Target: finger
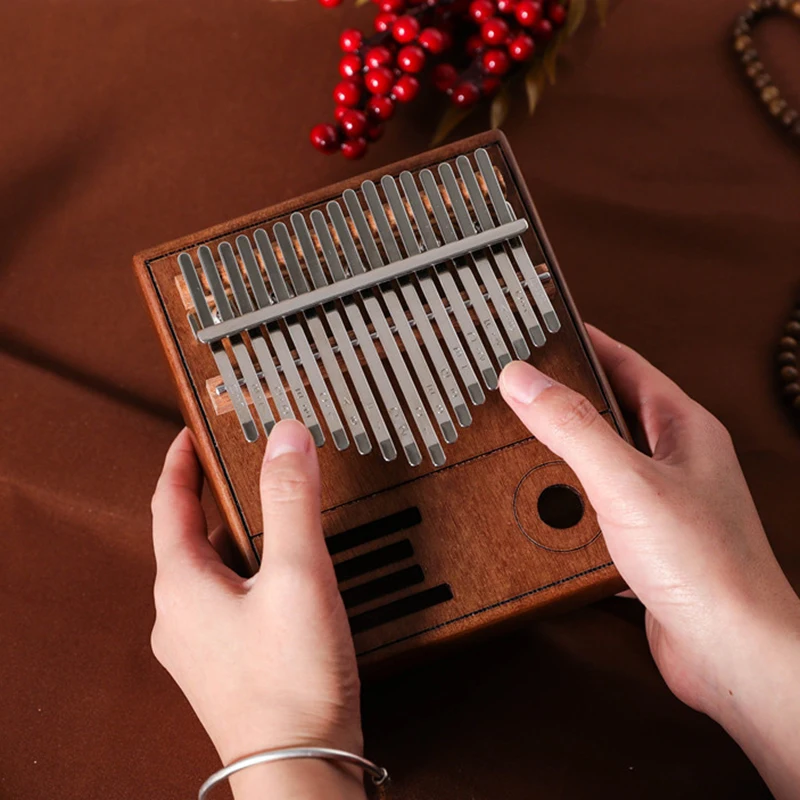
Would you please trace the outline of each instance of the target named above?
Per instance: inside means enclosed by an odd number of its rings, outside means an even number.
[[[285,420],[278,423],[270,434],[262,467],[260,485],[264,527],[262,565],[268,565],[276,560],[316,568],[321,564],[332,570],[321,527],[319,467],[315,448],[308,430],[297,420]]]
[[[605,495],[604,488],[614,484],[624,485],[633,467],[638,467],[645,457],[627,444],[603,418],[588,400],[576,392],[556,382],[526,362],[514,361],[504,368],[500,377],[500,387],[503,397],[530,432],[553,452],[565,460],[577,475],[590,497]]]
[[[633,349],[617,341],[593,326],[586,325],[594,348],[617,398],[623,406],[637,415],[654,458],[662,458],[673,451],[677,446],[675,423],[683,420],[696,410],[696,403],[675,383]]]
[[[170,570],[186,566],[197,568],[211,561],[220,560],[206,537],[206,522],[200,499],[202,487],[202,475],[188,430],[184,429],[176,438],[167,452],[162,472],[157,484],[152,500],[154,550],[159,571]]]
[[[223,564],[239,576],[246,576],[250,570],[240,550],[237,548],[233,539],[225,524],[219,524],[211,533],[208,538],[211,545],[219,556]]]

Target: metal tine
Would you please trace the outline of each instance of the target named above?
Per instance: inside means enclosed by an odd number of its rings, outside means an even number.
[[[515,259],[542,315],[548,331],[555,333],[560,329],[561,323],[540,278],[520,237],[515,237],[508,242]],[[515,217],[506,200],[488,153],[484,148],[479,148],[475,153],[476,162],[486,184],[492,204],[500,224],[512,221]]]
[[[275,404],[282,419],[295,418],[295,414],[275,365],[274,360],[260,327],[248,331],[263,374]],[[269,300],[252,246],[247,236],[241,235],[236,238],[237,248],[255,296],[262,299],[256,301],[257,306],[269,305]],[[246,313],[254,308],[249,294],[241,276],[241,272],[238,268],[232,272],[239,277],[236,281],[231,277],[232,271],[228,267],[225,253],[220,249],[234,292],[234,296],[241,313]],[[261,282],[258,290],[254,287],[257,282],[252,275],[256,275]],[[241,287],[237,286],[241,281]]]
[[[528,330],[532,343],[537,347],[544,345],[546,338],[539,321],[502,242],[489,248],[510,293],[514,298],[519,313]],[[469,159],[463,155],[456,158],[456,164],[476,215],[481,229],[486,230],[496,227],[491,215]]]
[[[431,325],[416,289],[407,278],[397,281],[403,296],[446,393],[459,421],[463,426],[462,416],[470,413],[446,356]],[[379,236],[390,262],[398,261],[402,258],[375,184],[370,181],[364,181],[361,186],[366,202],[376,224]],[[432,410],[439,424],[446,442],[454,442],[458,435],[442,399],[433,375],[420,351],[420,362],[418,370]],[[402,328],[396,321],[401,314],[414,348],[419,347],[394,289],[381,286],[381,290],[387,302],[387,306],[399,332]],[[369,265],[374,269],[385,265],[373,241],[374,254],[365,249],[368,258],[377,256],[377,260]],[[363,242],[362,232],[359,228],[359,235]],[[358,203],[354,192],[353,199]],[[359,204],[358,209],[364,217]]]
[[[265,431],[269,432],[274,424],[274,418],[263,391],[249,352],[240,333],[228,338],[240,369],[244,381]],[[198,256],[204,273],[216,305],[218,313],[222,320],[229,320],[235,317],[222,282],[220,273],[212,251],[207,245],[201,245],[198,249]]]
[[[335,396],[339,403],[348,427],[357,443],[358,452],[369,452],[371,445],[359,413],[330,344],[329,337],[315,309],[309,309],[302,314],[325,369]],[[273,232],[283,257],[296,295],[305,293],[309,291],[307,282],[299,263],[289,231],[284,223],[280,222],[274,225]],[[337,442],[337,434],[333,434],[337,449],[346,449],[349,444],[347,438]]]
[[[286,318],[285,322],[290,337],[298,354],[318,403],[333,438],[335,446],[341,451],[349,446],[349,440],[342,424],[340,417],[317,364],[307,338],[306,333],[299,321]],[[277,304],[291,297],[277,261],[271,240],[263,227],[255,231],[254,236],[276,299]]]
[[[406,453],[415,453],[418,459],[415,465],[420,462],[421,456],[399,401],[365,324],[360,308],[352,298],[344,297],[342,303],[358,344],[365,357],[379,393],[385,405],[402,447]],[[345,280],[346,276],[324,214],[318,210],[313,210],[310,216],[314,230],[319,240],[328,269],[334,282]],[[387,461],[395,460],[397,452],[387,432],[385,439],[380,436],[377,429],[373,426],[382,454]],[[320,270],[320,285],[327,285],[328,281],[324,273]],[[380,410],[376,408],[376,416],[383,422]],[[369,402],[375,402],[370,392]],[[362,402],[368,406],[362,394]],[[365,389],[370,389],[368,382]]]
[[[246,440],[251,443],[258,439],[258,431],[227,354],[221,342],[217,342],[210,346],[212,354],[229,394],[236,415]],[[214,320],[209,307],[192,258],[188,252],[179,254],[178,263],[202,327],[214,326]]]
[[[389,453],[396,458],[396,452],[392,446],[390,436],[353,346],[339,311],[333,302],[322,306],[322,312],[327,321],[343,359],[374,434],[379,444],[385,459]],[[291,215],[290,219],[314,288],[318,288],[327,284],[306,220],[301,213],[296,212]],[[358,452],[364,454],[371,452],[372,446],[366,432],[356,433],[353,419],[349,419]],[[387,442],[391,449],[388,454],[386,450]],[[355,417],[360,422],[354,406]]]
[[[475,310],[482,328],[499,363],[501,368],[513,360],[502,334],[478,284],[469,261],[465,256],[454,260],[457,273],[472,305]],[[429,200],[436,221],[445,243],[456,241],[458,237],[451,221],[438,185],[431,170],[424,169],[419,174],[424,191]],[[490,389],[497,389],[497,373],[489,383],[489,376],[484,372],[484,377]],[[495,296],[490,294],[490,299],[494,302]]]
[[[482,341],[477,331],[452,274],[446,264],[440,263],[433,266],[446,297],[479,370],[482,374],[487,386],[497,385],[497,375]],[[422,238],[423,246],[426,250],[434,249],[439,245],[412,174],[408,171],[404,171],[399,178],[405,196],[411,208],[412,218]],[[469,390],[473,403],[478,404],[485,402],[485,394],[477,381]]]
[[[438,287],[429,268],[415,273],[421,289],[446,344],[452,361],[455,365],[473,403],[480,404],[486,400],[478,378],[444,304]],[[385,175],[380,182],[393,215],[407,256],[418,255],[421,250],[396,183],[393,177]],[[462,426],[471,424],[472,417],[465,405],[466,413],[463,419],[459,416],[459,421]],[[457,416],[460,411],[456,409]]]
[[[231,286],[236,304],[240,314],[250,312],[253,308],[243,280],[239,265],[231,245],[227,242],[223,242],[218,247],[218,251]],[[250,391],[266,433],[269,435],[275,424],[275,420],[266,398],[261,387],[260,381],[256,375],[257,387],[257,392]],[[264,353],[271,363],[271,356],[259,329],[248,331],[263,376],[267,374],[264,364]]]
[[[365,309],[383,347],[385,353],[428,452],[434,465],[439,466],[445,463],[446,457],[424,405],[384,315],[383,310],[374,293],[370,291],[361,293]],[[338,202],[332,201],[327,204],[327,210],[341,245],[347,263],[352,274],[361,274],[366,271],[344,215]],[[422,459],[415,443],[411,450],[405,446],[407,458],[412,465],[421,463]],[[390,407],[390,415],[394,416],[396,412]],[[361,213],[360,217],[366,226],[366,221]],[[353,192],[353,196],[357,206],[358,200]]]
[[[268,334],[291,392],[294,397],[302,419],[307,428],[311,431],[315,444],[319,447],[325,443],[325,437],[302,379],[296,367],[289,347],[283,332],[276,322],[266,326]],[[272,301],[249,239],[241,236],[242,241],[237,242],[243,250],[245,267],[258,308],[271,305]],[[253,236],[265,265],[270,254],[274,258],[271,245],[265,231],[258,229]]]

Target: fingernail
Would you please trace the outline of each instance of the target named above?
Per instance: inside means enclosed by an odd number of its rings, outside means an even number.
[[[509,399],[519,404],[527,405],[534,401],[543,391],[553,385],[553,381],[533,366],[525,362],[519,361],[513,361],[504,368],[500,377],[500,386],[503,394]]]
[[[269,461],[286,454],[293,453],[304,453],[308,451],[311,439],[308,431],[303,424],[295,420],[281,420],[273,429],[268,438],[265,459]]]

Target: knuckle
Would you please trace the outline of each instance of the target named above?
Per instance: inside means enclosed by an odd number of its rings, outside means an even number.
[[[281,466],[269,470],[265,470],[261,478],[261,493],[273,503],[281,503],[292,502],[309,495],[312,490],[312,482],[309,476],[303,472],[289,467]]]
[[[599,420],[599,416],[591,402],[581,395],[571,394],[564,398],[558,409],[553,422],[555,429],[566,435],[572,436],[580,433],[592,427]]]

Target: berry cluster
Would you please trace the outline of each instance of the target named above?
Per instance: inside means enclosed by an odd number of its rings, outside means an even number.
[[[420,74],[431,59],[447,53],[451,59],[435,66],[432,72],[433,85],[448,94],[456,106],[467,107],[498,90],[502,78],[530,59],[565,21],[567,0],[404,0],[372,0],[379,7],[374,22],[375,32],[368,39],[356,29],[345,30],[338,41],[343,54],[339,64],[340,81],[333,91],[335,124],[318,124],[311,130],[310,139],[315,148],[325,153],[341,152],[346,158],[357,159],[364,155],[369,141],[376,141],[383,135],[385,122],[393,116],[397,104],[411,102],[420,90]],[[338,6],[343,0],[319,0],[326,7]]]

